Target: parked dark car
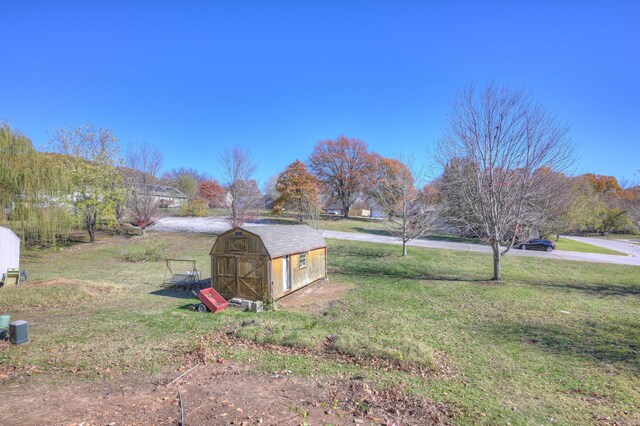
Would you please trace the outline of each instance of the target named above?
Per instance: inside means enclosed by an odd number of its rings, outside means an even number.
[[[531,249],[532,250],[541,250],[550,252],[554,250],[556,247],[552,241],[543,239],[531,239],[524,242],[518,243],[516,244],[516,248],[527,250]]]

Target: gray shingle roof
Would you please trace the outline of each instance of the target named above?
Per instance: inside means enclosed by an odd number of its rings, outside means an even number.
[[[285,255],[303,252],[321,247],[325,247],[326,243],[320,232],[306,225],[267,225],[242,228],[246,231],[260,236],[268,252],[272,258],[279,257]]]
[[[151,194],[152,195],[160,197],[165,197],[182,198],[186,199],[188,197],[178,189],[173,187],[168,186],[156,185],[148,185],[148,188]]]

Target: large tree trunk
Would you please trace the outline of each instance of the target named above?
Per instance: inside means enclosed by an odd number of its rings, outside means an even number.
[[[343,217],[346,219],[349,219],[349,212],[351,205],[348,201],[343,198],[342,197],[341,201],[343,213]]]
[[[402,240],[402,255],[403,257],[407,256],[407,241]]]
[[[95,225],[88,221],[86,225],[87,225],[87,230],[89,234],[90,239],[90,243],[94,243],[95,241]]]
[[[85,214],[85,221],[87,229],[90,239],[90,243],[94,243],[95,241],[95,236],[97,217],[97,213],[94,211],[92,211],[87,214]]]
[[[492,280],[495,281],[501,281],[501,261],[500,248],[498,243],[494,243],[496,244],[492,244],[493,254],[493,267],[494,271]]]

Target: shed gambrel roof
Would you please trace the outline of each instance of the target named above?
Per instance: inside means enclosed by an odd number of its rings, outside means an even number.
[[[275,258],[291,254],[299,253],[323,247],[326,247],[326,243],[319,231],[306,225],[266,225],[243,228],[238,228],[245,231],[259,236],[264,244],[267,251],[272,258]]]

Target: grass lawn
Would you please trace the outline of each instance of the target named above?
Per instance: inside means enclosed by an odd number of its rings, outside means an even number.
[[[364,219],[354,218],[346,219],[339,217],[331,218],[323,217],[318,223],[318,228],[327,230],[348,232],[367,233],[381,235],[390,235],[387,225],[385,224],[383,220],[371,219]]]
[[[33,252],[22,259],[32,281],[62,279],[58,284],[0,289],[0,311],[30,322],[31,342],[0,351],[0,374],[3,365],[22,373],[8,380],[88,380],[137,372],[151,375],[182,364],[189,353],[205,344],[232,361],[247,362],[264,371],[291,370],[293,375],[347,377],[361,375],[381,387],[400,383],[407,391],[453,407],[459,424],[589,424],[610,423],[635,424],[640,422],[640,275],[636,267],[506,256],[503,267],[504,283],[485,282],[491,275],[491,258],[487,254],[410,248],[407,258],[399,258],[396,246],[329,240],[330,285],[348,284],[352,289],[340,301],[320,312],[268,311],[258,315],[228,309],[217,315],[193,313],[184,308],[195,299],[188,293],[159,289],[164,273],[163,256],[195,259],[208,278],[208,252],[214,240],[209,235],[163,235],[140,238],[108,238],[92,247],[86,244],[53,253]],[[304,351],[278,354],[255,347],[224,347],[204,337],[227,331],[242,339],[317,352],[327,344],[327,335],[332,335],[328,356],[321,359],[306,356]],[[331,353],[389,361],[400,368],[359,367],[331,359]],[[139,253],[151,254],[140,264],[130,260],[142,258]],[[240,326],[246,319],[256,319],[255,324]],[[414,368],[432,371],[422,376]]]
[[[556,250],[560,250],[593,253],[616,255],[620,255],[625,256],[625,254],[620,252],[602,247],[596,246],[590,244],[561,237],[558,241],[553,240],[556,246]]]
[[[610,235],[604,236],[598,234],[592,235],[584,235],[594,238],[608,239],[619,240],[628,240],[638,242],[640,242],[640,234],[619,234],[611,233]]]

